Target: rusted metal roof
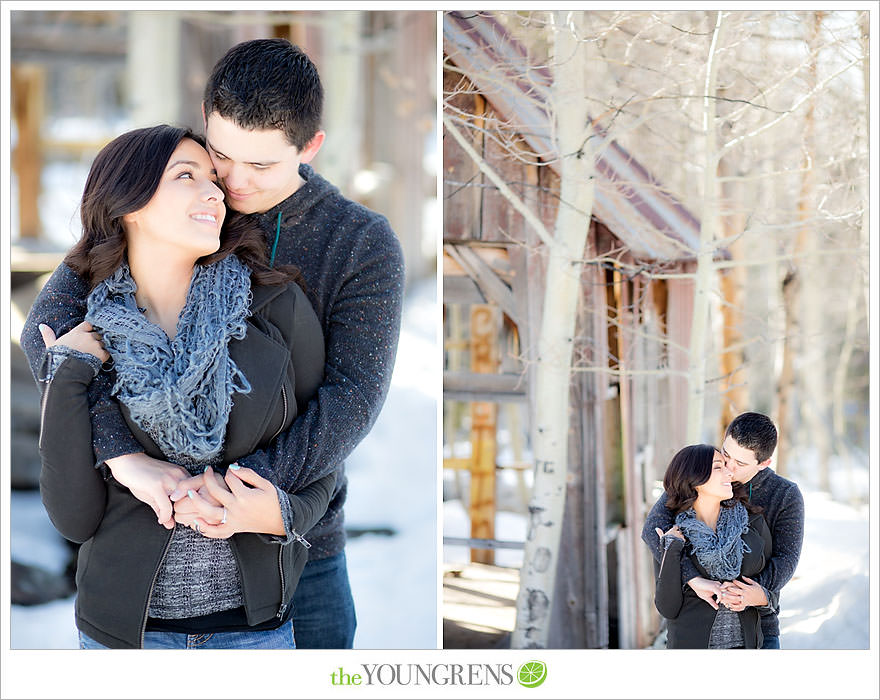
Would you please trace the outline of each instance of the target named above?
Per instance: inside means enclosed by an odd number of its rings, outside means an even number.
[[[489,13],[467,12],[451,12],[444,15],[444,49],[449,60],[468,78],[503,117],[507,127],[517,132],[528,144],[532,151],[558,173],[559,162],[552,134],[550,99],[551,74],[547,66],[531,66],[524,47]],[[673,196],[623,147],[597,128],[593,148],[596,155],[597,184],[593,212],[630,250],[635,257],[656,260],[677,260],[694,257],[699,247],[700,222]]]

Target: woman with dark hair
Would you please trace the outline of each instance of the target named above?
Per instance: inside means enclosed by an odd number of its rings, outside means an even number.
[[[205,143],[188,130],[164,125],[127,132],[106,146],[95,158],[80,202],[83,234],[64,262],[91,284],[86,321],[57,339],[47,325],[40,328],[48,349],[42,370],[41,495],[51,520],[63,537],[82,544],[78,557],[76,616],[81,648],[293,648],[290,601],[308,556],[303,535],[324,515],[336,481],[333,473],[290,495],[263,476],[234,464],[287,428],[316,391],[323,377],[324,349],[320,323],[292,271],[268,266],[263,235],[238,217],[228,218]],[[95,467],[89,411],[89,391],[95,377],[109,372],[115,377],[113,389],[127,423],[153,463],[128,472]],[[151,497],[156,487],[176,501],[173,518],[164,520]]]
[[[760,512],[748,504],[744,488],[732,482],[732,474],[719,451],[709,445],[691,445],[680,450],[669,463],[664,479],[668,508],[676,514],[674,526],[666,533],[656,528],[664,553],[656,576],[655,605],[668,623],[667,648],[761,648],[762,637],[759,610],[751,606],[739,612],[726,608],[721,599],[717,609],[701,598],[688,586],[682,586],[681,563],[682,556],[689,556],[702,576],[724,582],[740,578],[747,582],[763,569],[773,552],[769,529]]]

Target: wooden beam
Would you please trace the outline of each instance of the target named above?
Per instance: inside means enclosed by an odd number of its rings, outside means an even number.
[[[467,401],[471,402],[476,401],[507,402],[527,400],[527,389],[525,376],[517,374],[488,374],[469,372],[455,372],[446,370],[443,374],[443,385],[444,399]]]
[[[18,138],[12,157],[12,167],[18,179],[19,195],[19,229],[21,238],[38,238],[41,232],[41,226],[38,203],[41,186],[41,177],[43,156],[41,138],[41,129],[45,108],[45,67],[31,64],[14,64],[11,71],[12,111],[17,126]]]
[[[486,300],[497,305],[515,324],[519,324],[519,315],[512,292],[509,286],[501,280],[489,264],[485,262],[475,250],[466,246],[459,247],[453,244],[446,244],[443,251],[459,264],[474,281]]]
[[[443,304],[465,304],[469,305],[478,304],[484,304],[488,301],[477,286],[473,279],[467,276],[459,275],[448,275],[444,274],[443,281]]]
[[[471,537],[478,539],[495,539],[495,494],[496,486],[495,469],[497,448],[496,439],[497,405],[490,402],[473,402],[471,406],[472,456],[470,494]],[[471,308],[471,370],[476,373],[495,373],[498,365],[498,334],[500,323],[500,313],[496,307],[489,305],[476,305]],[[494,565],[494,551],[482,549],[471,549],[471,561]]]
[[[59,62],[75,60],[123,61],[126,54],[126,41],[125,26],[119,13],[105,13],[108,15],[117,14],[116,17],[105,18],[104,26],[88,26],[71,23],[52,23],[26,24],[14,21],[11,36],[11,57],[13,61],[22,60],[44,62]]]
[[[472,461],[470,458],[444,458],[442,468],[461,471],[470,470]]]

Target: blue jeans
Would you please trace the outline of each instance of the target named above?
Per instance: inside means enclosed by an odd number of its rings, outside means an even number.
[[[293,618],[297,648],[302,649],[352,649],[356,623],[355,609],[348,578],[345,554],[341,553],[332,557],[311,561],[306,564],[293,597]]]
[[[780,649],[780,643],[778,635],[765,635],[763,639],[762,649]]]
[[[295,649],[292,621],[274,630],[211,633],[203,634],[190,634],[162,631],[147,631],[144,636],[144,649]],[[108,648],[79,631],[80,649],[104,649]]]

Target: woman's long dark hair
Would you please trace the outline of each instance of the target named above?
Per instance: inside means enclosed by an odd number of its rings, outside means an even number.
[[[685,446],[672,458],[664,476],[664,487],[666,494],[666,507],[676,514],[686,510],[692,506],[697,497],[696,487],[707,482],[712,474],[714,455],[717,450],[714,446],[703,444]],[[753,506],[748,502],[747,491],[742,484],[735,483],[733,489],[733,498],[721,502],[724,507],[731,507],[738,501],[743,503],[750,512],[760,512],[759,508]]]
[[[81,276],[88,280],[91,289],[111,275],[125,259],[127,247],[122,217],[143,208],[152,198],[158,188],[171,155],[183,139],[188,138],[205,147],[205,140],[187,128],[159,125],[126,132],[112,141],[101,150],[93,162],[85,185],[80,207],[82,236],[65,257],[65,262]],[[265,236],[252,219],[228,209],[221,232],[221,245],[217,251],[198,260],[199,264],[210,264],[233,253],[251,268],[253,283],[266,285],[286,283],[292,279],[302,285],[302,276],[296,268],[289,266],[269,268]]]

